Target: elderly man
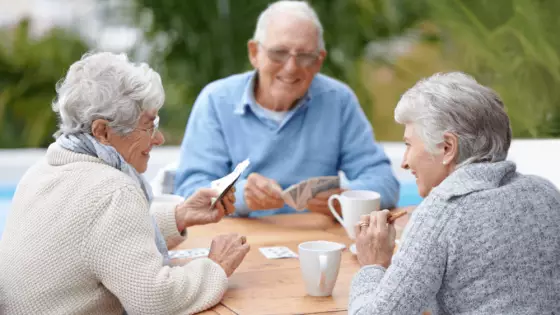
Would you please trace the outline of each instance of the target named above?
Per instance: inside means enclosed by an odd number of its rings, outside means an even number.
[[[304,1],[278,1],[268,7],[259,17],[253,39],[248,42],[249,59],[256,71],[233,75],[211,83],[204,88],[194,104],[183,141],[180,160],[175,179],[175,193],[185,196],[227,174],[240,162],[249,157],[251,163],[248,170],[236,184],[236,213],[241,216],[257,216],[294,212],[284,202],[281,195],[283,189],[311,177],[336,175],[343,170],[348,180],[342,188],[373,190],[381,193],[381,208],[395,207],[399,193],[399,184],[392,172],[390,162],[380,146],[375,143],[372,129],[361,108],[355,95],[348,86],[324,75],[318,73],[326,56],[322,26],[314,10]],[[330,214],[327,204],[328,197],[341,189],[330,189],[314,196],[307,204],[308,211]]]

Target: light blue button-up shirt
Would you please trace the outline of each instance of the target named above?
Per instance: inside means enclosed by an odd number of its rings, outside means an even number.
[[[397,204],[399,193],[399,184],[392,171],[390,163],[382,148],[375,142],[372,128],[351,89],[343,83],[321,74],[316,75],[307,93],[286,116],[281,124],[269,118],[254,100],[254,85],[255,71],[230,76],[208,84],[196,99],[186,129],[181,148],[180,159],[175,179],[175,193],[187,197],[202,187],[209,187],[211,181],[227,175],[239,163],[248,158],[251,163],[236,185],[236,214],[243,216],[257,216],[296,212],[287,206],[280,209],[251,212],[246,206],[243,193],[247,175],[255,172],[277,181],[284,189],[310,177],[336,175],[343,170],[348,180],[344,188],[356,190],[362,189],[377,191],[381,196],[381,208],[391,208]]]

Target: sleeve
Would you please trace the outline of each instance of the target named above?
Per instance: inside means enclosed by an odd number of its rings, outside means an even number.
[[[387,270],[380,266],[375,265],[362,267],[352,280],[349,303],[349,314],[355,315],[372,314],[419,314],[426,310],[436,299],[436,295],[440,288],[447,263],[447,248],[442,232],[445,219],[439,218],[437,214],[424,214],[416,217],[407,228],[407,236],[394,256],[392,263]]]
[[[247,182],[247,179],[243,179],[241,178],[236,182],[235,186],[236,190],[235,192],[235,196],[236,200],[235,205],[236,210],[235,213],[236,214],[241,217],[247,217],[251,211],[248,207],[245,202],[244,193],[245,186]]]
[[[345,174],[348,179],[348,187],[343,187],[355,190],[372,190],[381,194],[381,207],[382,209],[395,207],[398,201],[400,185],[393,173],[390,162],[383,149],[379,144],[375,142],[373,130],[362,109],[359,104],[358,100],[354,93],[350,91],[347,103],[343,110],[343,124],[340,162],[340,168]]]
[[[198,189],[204,187],[210,187],[210,182],[226,175],[230,172],[232,163],[228,152],[221,125],[216,112],[208,87],[206,87],[197,98],[194,105],[187,124],[184,137],[181,146],[179,163],[175,175],[175,193],[187,198],[191,195]]]
[[[165,203],[159,204],[152,204],[150,207],[150,214],[154,217],[158,227],[160,230],[164,238],[166,239],[174,237],[180,237],[182,231],[178,231],[177,226],[175,211],[176,204],[169,204]]]
[[[85,234],[82,249],[82,255],[89,270],[102,284],[118,298],[127,312],[132,314],[192,314],[209,308],[220,302],[227,287],[227,277],[222,268],[211,260],[206,258],[194,260],[186,265],[178,267],[162,266],[163,258],[157,249],[154,238],[154,233],[145,198],[134,187],[124,187],[114,193],[99,204],[98,211]]]

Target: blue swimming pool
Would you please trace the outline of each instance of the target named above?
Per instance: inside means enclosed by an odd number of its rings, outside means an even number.
[[[398,206],[405,206],[416,205],[420,203],[422,199],[418,194],[417,189],[415,182],[402,182],[401,185],[400,196]],[[13,195],[15,190],[15,186],[0,186],[0,240],[3,232],[10,205],[10,201]]]
[[[11,186],[0,186],[0,239],[2,235],[2,234],[5,224],[10,204],[10,201],[14,193],[15,189],[15,187]]]

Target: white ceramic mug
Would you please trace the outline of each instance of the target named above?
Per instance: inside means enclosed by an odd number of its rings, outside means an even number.
[[[333,215],[345,229],[348,235],[351,239],[355,239],[355,235],[354,226],[359,222],[361,215],[371,214],[371,212],[380,210],[380,203],[381,197],[379,193],[373,191],[359,190],[353,191],[346,191],[339,195],[335,194],[331,195],[328,200],[328,206]],[[342,217],[338,214],[333,205],[334,200],[338,200],[341,206],[342,213]]]
[[[346,248],[344,244],[326,241],[310,241],[299,244],[298,249],[299,254],[300,266],[307,293],[311,296],[331,296],[334,288],[340,267],[342,249]]]

